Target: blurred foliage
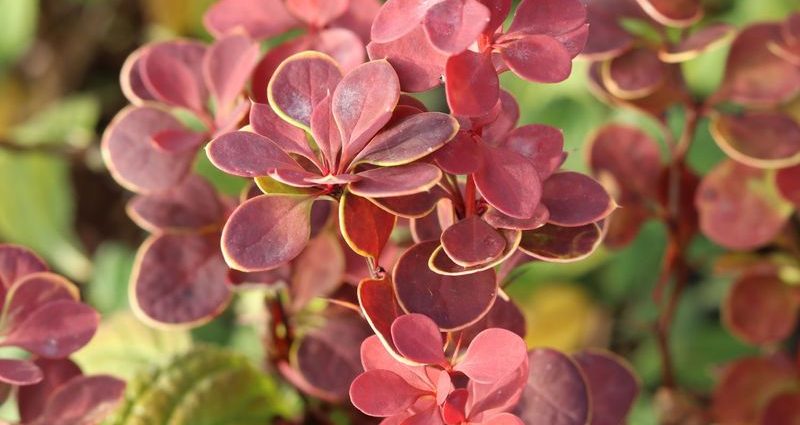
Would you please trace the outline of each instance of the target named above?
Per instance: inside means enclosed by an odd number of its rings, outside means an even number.
[[[128,281],[135,254],[133,249],[145,235],[126,218],[123,207],[130,195],[112,181],[100,165],[98,148],[101,131],[124,102],[118,86],[118,72],[127,54],[146,41],[183,36],[209,38],[201,23],[202,12],[214,0],[0,0],[0,241],[27,245],[41,254],[58,271],[85,285],[82,289],[85,298],[105,316],[97,338],[75,358],[87,372],[137,376],[129,390],[125,408],[113,424],[137,424],[136,414],[164,414],[163,406],[176,402],[175,414],[191,414],[190,423],[265,423],[276,414],[296,415],[301,405],[297,394],[272,381],[251,365],[264,357],[260,334],[263,324],[263,291],[238,295],[232,309],[209,324],[192,332],[151,330],[138,322],[130,313],[127,299]],[[665,245],[665,230],[657,223],[648,223],[632,245],[619,251],[601,250],[587,260],[575,264],[531,263],[514,272],[506,289],[526,313],[530,346],[550,346],[570,351],[589,346],[608,346],[632,361],[646,388],[628,422],[638,425],[656,424],[652,403],[661,368],[652,325],[659,312],[652,296]],[[696,392],[708,391],[719,364],[752,351],[729,335],[720,325],[719,306],[731,279],[715,276],[709,266],[723,251],[703,238],[692,245],[692,257],[698,266],[678,310],[672,336],[679,385]],[[507,72],[501,79],[504,87],[516,94],[522,110],[521,123],[546,123],[565,130],[568,169],[585,170],[584,143],[592,132],[606,122],[633,122],[661,140],[659,126],[636,112],[606,107],[586,90],[587,63],[577,61],[571,78],[560,85],[526,84]],[[797,0],[706,0],[709,22],[725,21],[740,27],[759,20],[777,19],[798,8]],[[728,49],[725,45],[682,65],[695,96],[706,96],[718,87]],[[688,156],[694,170],[704,174],[724,156],[708,134],[708,123],[703,120]],[[238,195],[243,183],[216,170],[201,153],[195,168],[227,194]],[[441,89],[419,96],[433,109],[444,109]],[[679,127],[683,118],[679,111],[671,111],[669,127]],[[229,418],[222,414],[252,411],[253,418]],[[209,348],[201,344],[228,346],[240,354]]]

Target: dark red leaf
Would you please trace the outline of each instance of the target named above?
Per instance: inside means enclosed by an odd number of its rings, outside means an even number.
[[[447,101],[451,111],[455,115],[477,117],[488,113],[497,103],[499,96],[499,80],[490,56],[468,50],[451,57],[447,60],[445,72]]]
[[[719,114],[714,117],[710,129],[711,133],[718,145],[728,156],[737,161],[750,166],[760,168],[783,168],[800,164],[800,125],[789,115],[779,112],[748,112],[737,116]]]
[[[488,223],[492,226],[499,229],[530,230],[537,229],[543,226],[547,223],[549,216],[549,211],[541,202],[537,207],[535,214],[530,219],[522,219],[511,217],[495,209],[490,207],[482,217],[484,221]]]
[[[446,276],[435,273],[428,268],[428,260],[438,245],[438,241],[429,241],[417,244],[407,250],[395,265],[393,275],[398,301],[406,312],[423,314],[433,319],[441,329],[448,331],[464,328],[477,321],[488,312],[495,300],[497,289],[497,284],[494,271],[488,270],[462,276]]]
[[[623,359],[609,352],[601,351],[583,351],[574,355],[575,360],[586,378],[592,405],[591,416],[591,425],[617,425],[623,423],[638,395],[640,390],[640,384],[630,365]]]
[[[572,70],[571,53],[556,39],[547,35],[529,35],[513,41],[503,46],[500,52],[505,63],[515,74],[528,81],[546,83],[555,83],[563,81],[568,78]]]
[[[535,258],[551,262],[572,262],[581,260],[592,254],[597,248],[602,240],[602,231],[598,225],[593,223],[577,227],[565,227],[549,224],[537,229],[522,232],[522,239],[519,245],[520,251]]]
[[[549,223],[567,227],[574,227],[586,225],[606,218],[617,206],[602,186],[591,178],[583,174],[568,171],[554,174],[544,181],[541,201],[547,208],[549,212]]]
[[[389,239],[395,224],[396,218],[368,200],[364,198],[345,191],[339,203],[339,223],[342,236],[350,248],[361,256],[370,257],[376,260],[380,258],[381,252]]]
[[[787,391],[770,399],[760,415],[759,425],[796,425],[800,419],[800,392],[794,391]]]
[[[431,212],[436,207],[436,203],[446,194],[439,186],[435,186],[430,190],[411,195],[396,197],[373,198],[371,201],[387,211],[397,216],[408,218],[419,218],[424,216]]]
[[[506,241],[502,235],[478,216],[471,216],[446,229],[441,236],[442,247],[450,258],[457,264],[467,267],[483,264],[498,258],[502,255],[506,246]]]
[[[581,26],[586,22],[586,6],[579,0],[522,0],[515,13],[514,18],[508,31],[509,33],[518,32],[529,34],[544,34],[553,36],[561,34]]]
[[[476,185],[484,199],[495,208],[510,216],[525,219],[534,216],[542,195],[542,188],[536,168],[529,159],[509,149],[483,146],[483,160],[480,168],[474,175]]]
[[[545,125],[526,125],[510,131],[500,145],[518,153],[528,158],[533,162],[541,181],[545,181],[561,166],[565,157],[563,132],[557,128]]]
[[[43,413],[32,425],[46,425],[50,424],[69,425],[80,425],[98,423],[111,413],[118,404],[124,398],[125,382],[107,375],[96,375],[94,376],[79,376],[72,379],[57,389],[49,398]]]
[[[392,325],[396,318],[404,314],[396,299],[394,292],[394,287],[389,277],[382,280],[365,279],[360,282],[358,288],[358,300],[363,314],[375,333],[387,350],[392,350],[397,351],[391,336],[391,331]]]
[[[780,342],[789,336],[795,328],[800,308],[800,299],[794,295],[796,290],[783,282],[775,273],[747,273],[736,281],[727,296],[723,305],[723,319],[730,331],[740,338],[749,343],[761,345]]]
[[[345,260],[343,251],[336,238],[329,233],[323,233],[309,241],[302,253],[293,261],[292,274],[288,284],[292,300],[291,306],[293,311],[299,311],[310,301],[316,297],[328,297],[341,285],[345,269]]]
[[[354,159],[354,163],[363,162],[381,166],[392,166],[405,164],[427,156],[443,146],[454,137],[458,129],[458,123],[454,118],[446,114],[435,112],[422,112],[414,115],[375,136]]]
[[[590,401],[587,385],[577,364],[567,356],[557,351],[550,349],[537,349],[529,352],[529,376],[528,381],[517,409],[518,416],[528,425],[585,425],[590,417]]]
[[[38,358],[34,362],[38,368],[42,370],[44,378],[41,382],[33,385],[28,385],[19,388],[17,394],[20,417],[23,423],[28,423],[32,422],[43,413],[47,401],[50,397],[58,388],[71,379],[82,374],[81,370],[72,360],[66,359],[58,359],[54,360],[50,359]]]
[[[349,184],[348,187],[351,192],[360,196],[373,198],[407,196],[430,190],[438,183],[442,175],[441,170],[434,165],[422,162],[416,162],[398,166],[376,168],[360,172],[356,174],[360,179]]]
[[[434,158],[437,164],[445,171],[452,174],[469,174],[473,173],[480,167],[482,152],[480,142],[474,138],[469,132],[463,131],[459,131],[451,141],[446,144],[440,149],[434,153]]]
[[[643,47],[630,50],[622,55],[605,62],[602,69],[603,80],[607,89],[615,96],[624,99],[635,99],[645,97],[655,92],[664,83],[668,70],[655,51],[647,47]]]

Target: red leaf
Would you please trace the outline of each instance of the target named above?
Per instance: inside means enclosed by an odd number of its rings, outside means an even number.
[[[15,282],[6,294],[2,315],[3,332],[9,332],[22,323],[35,311],[48,303],[60,300],[79,301],[80,294],[78,288],[62,276],[48,272],[37,272],[26,275]]]
[[[30,423],[43,413],[47,401],[50,397],[58,388],[71,379],[82,374],[81,370],[71,359],[59,359],[55,360],[39,358],[34,362],[43,373],[44,379],[37,384],[20,387],[17,394],[20,417],[23,423]]]
[[[406,164],[422,158],[436,151],[453,138],[458,130],[458,123],[454,118],[446,114],[435,112],[423,112],[411,116],[398,124],[377,134],[354,159],[353,163],[363,162],[383,166],[392,166]]]
[[[778,170],[775,178],[777,187],[782,197],[795,205],[795,208],[800,208],[800,165],[791,167]]]
[[[23,247],[9,244],[0,244],[0,289],[4,298],[7,290],[14,282],[23,277],[32,273],[48,271],[48,267],[44,261],[31,251]]]
[[[787,391],[772,398],[763,409],[759,423],[766,425],[796,425],[800,416],[800,392],[794,391]]]
[[[371,35],[372,40],[379,43],[386,43],[397,39],[405,35],[415,28],[423,19],[430,4],[421,0],[387,0],[377,13],[372,24]]]
[[[587,43],[582,53],[588,60],[604,60],[619,56],[623,52],[629,49],[634,44],[635,36],[627,31],[621,24],[624,18],[641,20],[647,22],[649,19],[635,2],[630,0],[592,0],[587,6],[588,22],[590,22]]]
[[[443,54],[431,46],[422,27],[412,28],[411,32],[393,41],[381,43],[374,40],[366,46],[370,59],[387,59],[397,73],[400,81],[401,89],[405,92],[421,92],[435,87],[441,84],[441,78],[444,73],[448,55]],[[409,26],[404,21],[403,26]]]
[[[502,213],[496,209],[490,207],[482,217],[485,221],[493,227],[499,229],[530,230],[538,229],[546,224],[549,218],[549,211],[541,202],[537,207],[535,214],[531,218],[525,219],[514,218]]]
[[[661,163],[661,153],[658,143],[646,133],[635,127],[615,124],[611,124],[600,129],[594,136],[590,143],[589,165],[595,175],[602,179],[609,177],[613,178],[613,182],[619,189],[621,193],[616,194],[621,205],[626,208],[631,207],[630,203],[639,201],[640,196],[655,198],[658,188],[661,171],[663,167]]]
[[[516,250],[519,244],[521,237],[521,232],[517,230],[502,229],[498,232],[505,240],[505,245],[502,253],[496,258],[492,260],[472,266],[463,266],[456,263],[449,257],[441,246],[434,251],[429,260],[429,267],[435,272],[443,275],[456,276],[467,275],[492,268],[509,258]]]
[[[586,225],[606,218],[617,206],[602,186],[590,177],[576,172],[559,172],[544,181],[541,201],[547,208],[549,212],[549,223],[567,227],[574,227]]]
[[[482,139],[492,144],[497,144],[503,140],[510,131],[515,128],[520,116],[519,106],[513,95],[507,91],[501,89],[498,103],[495,108],[498,108],[497,115],[492,118],[490,122],[486,123],[483,127],[481,134]]]
[[[447,363],[444,354],[442,337],[436,323],[425,315],[419,314],[405,314],[395,319],[391,327],[391,334],[393,343],[399,354],[408,359],[417,363],[433,365],[443,365]]]
[[[565,157],[563,132],[558,128],[545,125],[526,125],[515,129],[509,132],[500,145],[518,153],[528,158],[533,162],[541,181],[545,181],[561,166]]]
[[[392,324],[398,317],[404,314],[395,297],[394,292],[394,287],[389,277],[382,280],[364,279],[359,283],[357,292],[359,304],[364,316],[386,350],[391,350],[396,351],[391,334]],[[362,361],[364,357],[364,349],[362,346]],[[370,370],[368,369],[365,364],[365,369]]]
[[[408,384],[402,377],[390,371],[384,370],[370,370],[358,376],[353,382],[350,388],[350,399],[354,406],[363,412],[371,416],[388,417],[401,413],[412,405],[424,393]]]
[[[339,203],[339,217],[340,229],[343,237],[350,248],[361,256],[370,257],[376,260],[380,258],[380,254],[390,237],[395,224],[396,218],[391,214],[385,211],[368,200],[364,198],[345,191]]]
[[[286,153],[276,144],[266,137],[246,131],[237,131],[222,135],[207,145],[206,150],[208,157],[215,166],[226,173],[238,176],[251,178],[268,175],[275,170],[302,171],[302,169],[291,156]]]
[[[792,210],[791,205],[781,199],[771,185],[769,174],[764,170],[752,168],[729,160],[720,164],[705,176],[696,194],[696,204],[699,214],[701,231],[715,242],[728,248],[740,250],[752,249],[766,244],[776,237],[785,224]]]
[[[555,83],[563,81],[568,78],[572,70],[572,57],[569,51],[558,41],[552,37],[545,35],[529,35],[504,45],[500,51],[505,64],[517,75],[528,81],[546,83]]]
[[[474,175],[476,185],[484,199],[491,205],[507,215],[518,218],[530,218],[535,214],[542,195],[542,189],[537,170],[529,159],[509,149],[484,146],[483,153],[483,159],[481,167]]]
[[[467,403],[470,396],[469,392],[465,389],[461,388],[462,389],[457,389],[449,394],[441,408],[442,410],[442,416],[446,424],[459,424],[466,423],[467,419],[466,415]]]
[[[149,140],[164,130],[183,130],[182,126],[172,115],[153,107],[145,106],[143,107],[129,107],[120,111],[106,130],[103,136],[102,147],[103,158],[115,180],[124,187],[136,192],[150,192],[166,190],[181,181],[190,172],[195,156],[195,152],[183,152],[179,154],[169,154]]]
[[[191,175],[179,184],[165,191],[147,195],[138,195],[131,199],[127,206],[128,215],[141,227],[153,233],[166,229],[171,230],[200,230],[220,228],[226,216],[227,208],[220,200],[214,187],[197,175]]]
[[[447,60],[445,72],[447,101],[451,111],[455,115],[476,117],[488,113],[495,105],[499,98],[499,81],[490,55],[473,52],[468,50],[451,57]]]
[[[335,89],[342,77],[341,71],[336,63],[330,56],[317,52],[308,51],[295,54],[283,61],[271,77],[267,90],[269,103],[277,114],[291,124],[307,129],[309,128],[313,108]]]
[[[727,296],[723,305],[723,316],[724,322],[734,335],[751,344],[763,345],[780,342],[789,336],[795,328],[800,308],[800,303],[795,295],[795,289],[786,284],[775,274],[747,273],[736,281]]]
[[[603,64],[602,75],[606,87],[613,95],[625,99],[633,99],[645,97],[655,92],[664,82],[668,71],[667,67],[659,58],[655,51],[646,47],[631,50]]]
[[[232,34],[218,40],[210,46],[203,60],[202,69],[206,84],[214,97],[216,104],[216,115],[220,115],[226,111],[230,111],[237,97],[245,91],[246,85],[252,71],[260,57],[259,45],[247,37],[241,34]]]
[[[583,351],[574,355],[574,357],[586,378],[592,403],[591,420],[591,425],[617,425],[624,422],[626,416],[636,400],[640,390],[640,385],[636,376],[630,365],[623,359],[609,352],[597,351]]]
[[[398,166],[376,168],[360,172],[355,175],[361,178],[349,184],[348,187],[351,192],[360,196],[373,198],[407,196],[430,190],[438,183],[442,175],[441,170],[434,165],[422,162],[417,162]]]
[[[43,380],[43,374],[40,368],[36,366],[33,362],[25,360],[9,359],[0,359],[0,382],[18,386],[25,386],[35,384]]]
[[[659,57],[662,61],[670,63],[684,62],[693,59],[710,50],[724,43],[736,34],[736,28],[729,24],[721,23],[709,25],[699,29],[680,42],[673,46],[664,46],[659,52]]]
[[[364,147],[369,141],[390,119],[399,99],[400,91],[400,85],[397,75],[388,62],[384,61],[372,61],[357,67],[345,76],[333,92],[332,105],[333,114],[340,131],[343,149],[342,156],[342,164],[347,165]],[[380,91],[374,88],[381,87]]]
[[[456,365],[455,370],[462,372],[471,379],[479,383],[490,384],[499,381],[520,368],[522,364],[526,362],[527,348],[525,343],[520,336],[508,330],[496,328],[482,331],[471,342],[464,356]]]
[[[465,267],[469,267],[489,262],[501,256],[506,246],[506,241],[503,236],[478,216],[471,216],[444,230],[441,239],[443,248],[447,254],[455,263]]]
[[[517,407],[518,415],[526,425],[585,425],[590,417],[590,403],[588,389],[578,365],[566,355],[551,349],[537,349],[529,352],[529,378],[520,403]]]
[[[310,214],[313,198],[297,196],[283,196],[261,195],[244,202],[231,215],[223,230],[222,237],[222,251],[228,266],[243,271],[259,271],[274,268],[296,257],[307,244],[310,234]]]
[[[474,323],[488,312],[495,300],[497,289],[497,284],[494,271],[488,270],[462,276],[447,276],[438,274],[430,270],[428,263],[429,258],[438,245],[438,241],[430,241],[417,244],[408,249],[396,263],[393,274],[398,302],[407,313],[419,313],[430,317],[442,330],[449,331],[461,329]]]
[[[26,319],[10,330],[2,342],[2,346],[15,346],[23,348],[37,355],[47,358],[60,358],[65,357],[83,347],[93,336],[99,324],[99,316],[97,312],[88,306],[72,300],[57,300],[45,304],[27,315]]]
[[[297,20],[290,14],[281,0],[267,0],[256,2],[249,0],[220,0],[211,6],[206,13],[203,20],[205,26],[211,34],[218,38],[238,30],[243,30],[251,37],[255,39],[263,39],[278,35],[285,32],[298,24]]]
[[[783,168],[800,164],[800,125],[791,116],[781,112],[747,112],[736,116],[718,114],[713,118],[710,131],[717,144],[730,158],[747,165],[759,168]]]
[[[399,217],[412,218],[417,218],[425,216],[429,213],[436,207],[436,203],[445,195],[443,190],[439,186],[435,186],[429,190],[411,195],[396,197],[374,198],[371,201],[387,211]]]
[[[501,328],[512,332],[522,338],[526,336],[526,324],[524,315],[518,307],[510,300],[506,300],[501,297],[498,297],[490,311],[482,319],[471,326],[463,330],[460,337],[462,341],[462,346],[468,346],[475,337],[484,330],[492,328]]]
[[[490,12],[488,8],[476,0],[443,0],[434,4],[428,9],[423,22],[423,26],[429,39],[434,47],[447,54],[456,54],[462,52],[475,42],[490,20]]]
[[[348,73],[360,65],[364,63],[366,57],[365,44],[353,31],[343,28],[332,28],[321,31],[316,34],[311,34],[305,35],[307,45],[306,50],[315,50],[326,54],[332,57],[339,65],[344,73]]]
[[[176,154],[189,153],[194,154],[201,145],[206,142],[207,138],[206,134],[183,129],[169,129],[153,134],[150,140],[156,148],[161,150],[169,154]]]
[[[476,140],[467,131],[460,131],[456,134],[455,138],[434,153],[434,157],[437,164],[445,171],[452,174],[470,174],[475,172],[480,166],[482,152],[480,142]]]
[[[125,382],[110,376],[102,375],[75,377],[57,389],[50,397],[43,413],[32,425],[45,425],[49,424],[70,425],[80,425],[98,423],[110,414],[118,404],[124,398]]]

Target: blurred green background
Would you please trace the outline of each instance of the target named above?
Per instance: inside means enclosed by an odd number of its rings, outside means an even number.
[[[212,0],[0,0],[0,241],[25,245],[40,253],[57,270],[82,285],[85,297],[110,321],[98,337],[78,358],[90,372],[126,371],[187,347],[193,339],[233,345],[257,360],[262,353],[255,329],[249,326],[232,326],[259,314],[259,295],[240,297],[233,312],[194,332],[167,333],[145,329],[127,314],[127,281],[136,247],[146,235],[125,216],[124,205],[129,195],[109,177],[99,156],[99,141],[103,128],[126,102],[119,89],[118,74],[126,55],[147,41],[185,36],[209,39],[201,24],[202,13]],[[657,423],[650,405],[659,376],[659,359],[651,325],[658,314],[651,296],[666,239],[664,228],[650,222],[632,245],[616,253],[602,250],[588,260],[574,265],[535,264],[519,272],[509,290],[529,316],[529,345],[547,345],[571,351],[588,345],[609,346],[632,361],[646,388],[629,423],[646,425]],[[702,239],[692,246],[692,258],[707,267],[694,276],[680,307],[672,336],[680,385],[699,394],[708,393],[717,365],[752,350],[731,337],[720,325],[719,304],[730,283],[730,277],[715,275],[710,267],[723,250]],[[585,170],[583,145],[592,131],[607,122],[628,122],[654,131],[654,124],[635,112],[610,109],[591,96],[586,87],[586,64],[578,62],[571,78],[562,84],[547,86],[524,83],[507,73],[502,82],[521,101],[522,123],[545,123],[561,127],[566,133],[567,168]],[[708,20],[729,22],[741,27],[756,21],[780,19],[799,6],[796,0],[707,0]],[[724,46],[683,65],[689,84],[698,97],[713,92],[720,80],[727,50]],[[700,173],[705,172],[722,157],[702,123],[690,155],[690,164]],[[444,106],[435,92],[427,97],[430,105]]]

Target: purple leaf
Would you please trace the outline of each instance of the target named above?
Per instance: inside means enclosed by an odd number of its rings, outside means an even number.
[[[551,262],[572,262],[584,259],[593,253],[601,243],[603,234],[601,229],[595,222],[577,227],[565,227],[549,224],[534,230],[529,230],[522,232],[522,239],[519,245],[519,250],[528,255],[541,260]]]
[[[26,319],[10,330],[2,342],[2,346],[15,346],[23,348],[37,355],[47,358],[60,358],[65,357],[83,347],[93,336],[99,323],[99,316],[97,312],[88,306],[72,300],[57,300],[43,305],[28,315]]]
[[[17,280],[7,293],[2,314],[2,325],[5,332],[11,331],[27,319],[31,313],[50,302],[61,300],[79,301],[80,294],[78,288],[72,283],[60,275],[48,272],[37,272],[25,276]]]
[[[202,62],[206,52],[206,46],[198,42],[188,41],[175,41],[162,43],[154,45],[145,52],[141,58],[142,79],[149,92],[159,99],[174,106],[183,107],[196,112],[204,111],[207,92],[201,74]]]
[[[264,136],[246,131],[237,131],[225,134],[213,140],[206,147],[207,156],[215,166],[226,173],[238,176],[251,178],[268,175],[275,170],[298,171],[303,171],[294,159],[282,150],[276,143]]]
[[[310,213],[313,199],[300,196],[283,196],[261,195],[244,202],[233,212],[225,226],[222,235],[222,251],[226,261],[231,268],[243,271],[259,271],[274,268],[293,259],[303,250],[310,236]]]
[[[270,139],[284,151],[289,154],[298,154],[307,158],[313,161],[316,157],[309,146],[306,134],[303,130],[288,123],[277,115],[269,104],[253,102],[250,111],[249,121],[255,132]]]
[[[399,354],[408,359],[417,363],[433,365],[442,365],[447,364],[444,354],[442,337],[436,323],[425,315],[419,314],[405,314],[395,319],[391,326],[392,341]]]
[[[289,283],[289,287],[292,300],[292,310],[296,312],[301,310],[308,302],[317,297],[326,297],[330,295],[341,285],[345,269],[345,256],[337,239],[329,233],[323,233],[315,238],[310,240],[303,252],[293,261],[292,273]]]
[[[494,270],[487,270],[462,276],[447,276],[434,273],[428,266],[428,260],[438,245],[438,241],[430,241],[417,244],[408,249],[396,263],[393,274],[398,301],[405,312],[427,315],[443,330],[448,331],[462,329],[474,323],[485,315],[494,303],[497,290],[497,285]]]
[[[549,212],[549,223],[567,227],[576,227],[599,221],[607,217],[617,206],[600,184],[588,176],[575,172],[560,172],[553,175],[544,182],[541,201],[547,208]]]
[[[39,272],[43,272],[48,270],[46,263],[39,257],[28,249],[19,246],[8,244],[0,244],[0,289],[4,297],[7,290],[17,280],[29,274]]]
[[[630,365],[623,359],[609,352],[599,351],[583,351],[573,355],[585,377],[589,387],[589,392],[592,404],[591,417],[591,425],[615,425],[623,423],[640,391],[640,385],[636,376]]]
[[[510,131],[500,145],[518,153],[530,159],[533,163],[539,175],[541,181],[548,179],[562,164],[565,154],[563,150],[564,144],[563,132],[557,128],[545,125],[526,125]]]
[[[354,159],[353,163],[363,162],[383,166],[392,166],[406,164],[427,156],[443,146],[452,139],[458,129],[458,122],[450,115],[435,112],[423,112],[411,116],[392,127],[377,134]]]
[[[478,216],[470,216],[450,227],[445,230],[441,237],[442,246],[447,254],[455,263],[465,267],[469,267],[485,263],[496,259],[502,255],[506,246],[506,241],[502,235]]]
[[[43,374],[40,368],[36,366],[33,362],[25,360],[7,359],[0,359],[0,382],[18,386],[25,386],[35,384],[43,380]]]
[[[49,359],[39,358],[34,361],[35,365],[43,372],[44,379],[38,383],[33,385],[27,385],[18,389],[17,397],[20,414],[20,418],[23,423],[30,423],[43,413],[48,399],[58,388],[70,380],[82,374],[81,370],[71,359]]]
[[[152,237],[143,244],[138,254],[132,279],[132,305],[141,318],[156,326],[185,325],[197,325],[207,322],[223,311],[231,297],[231,291],[226,284],[227,268],[219,252],[219,233],[203,234],[190,234],[165,234]]]
[[[516,11],[512,22],[507,33],[520,32],[527,34],[543,34],[552,36],[559,35],[583,25],[586,21],[586,8],[580,0],[522,0]]]
[[[361,179],[349,184],[349,190],[353,193],[367,198],[393,197],[411,195],[429,190],[438,183],[442,175],[440,170],[433,165],[420,162],[392,167],[378,168],[362,171],[357,174]]]
[[[179,154],[170,154],[157,147],[150,139],[164,130],[183,130],[182,125],[168,113],[154,107],[144,106],[142,107],[129,107],[120,111],[105,131],[101,147],[104,160],[115,180],[124,187],[135,192],[150,192],[166,190],[181,181],[190,172],[195,156],[195,152],[187,152]]]
[[[45,425],[49,424],[78,425],[98,423],[111,413],[124,397],[125,382],[107,375],[96,375],[75,377],[57,389],[50,397],[42,414],[32,425]]]
[[[537,349],[529,352],[529,376],[528,381],[517,409],[518,416],[528,425],[585,425],[590,417],[590,402],[587,385],[577,364],[567,356],[557,351],[550,349]]]
[[[214,188],[200,176],[191,175],[179,184],[165,191],[147,195],[138,195],[131,199],[127,206],[128,215],[141,227],[153,233],[166,229],[171,230],[198,230],[220,228],[225,218],[226,208],[219,198]]]

